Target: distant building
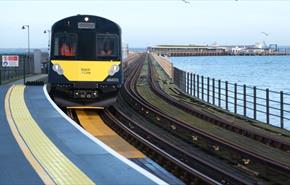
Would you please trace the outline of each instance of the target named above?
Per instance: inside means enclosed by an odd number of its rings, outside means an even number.
[[[279,51],[277,44],[273,44],[269,45],[269,47],[264,43],[266,42],[258,42],[252,45],[223,45],[221,46],[216,43],[212,45],[162,45],[152,46],[147,48],[147,52],[153,52],[159,55],[166,56],[205,56],[228,55],[289,55],[290,53],[285,50],[283,52]]]
[[[153,52],[159,55],[166,56],[191,56],[210,55],[226,55],[226,48],[222,47],[214,46],[208,46],[188,45],[158,45],[156,46],[148,47],[147,50],[149,52]]]
[[[123,44],[122,51],[122,58],[123,60],[127,58],[129,53],[129,49],[128,44]]]

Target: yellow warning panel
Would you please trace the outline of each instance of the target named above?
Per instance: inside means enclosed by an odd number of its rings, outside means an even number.
[[[8,122],[12,132],[22,151],[27,159],[36,171],[45,184],[87,184],[85,185],[96,184],[68,158],[65,156],[42,130],[32,116],[29,111],[26,105],[24,97],[24,92],[25,86],[18,85],[10,88],[5,98],[5,109]]]
[[[110,128],[106,125],[100,117],[95,110],[85,110],[79,109],[81,110],[76,110],[76,113],[80,123],[83,127],[85,129],[90,133],[107,145],[120,154],[127,158],[145,158],[144,154],[139,151],[122,138]]]

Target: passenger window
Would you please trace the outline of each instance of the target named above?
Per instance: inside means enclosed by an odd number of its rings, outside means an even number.
[[[113,34],[97,34],[96,39],[96,52],[97,56],[117,56],[119,55],[118,50],[119,49],[118,42],[118,36]]]
[[[57,56],[66,56],[71,57],[76,56],[77,40],[77,36],[76,34],[68,33],[57,33],[55,38],[54,45],[54,55]]]

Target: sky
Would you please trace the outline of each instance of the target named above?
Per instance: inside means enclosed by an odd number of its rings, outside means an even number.
[[[279,45],[290,45],[290,0],[186,0],[190,3],[186,3],[181,0],[50,0],[0,0],[0,48],[23,48],[27,47],[27,30],[21,30],[22,25],[29,25],[31,35],[30,42],[32,48],[43,48],[47,47],[48,39],[48,35],[43,33],[44,30],[50,29],[53,23],[66,17],[78,14],[86,14],[95,15],[107,18],[119,24],[122,29],[123,43],[129,44],[129,47],[144,47],[162,44],[211,44],[216,43],[223,45],[253,44],[264,41],[268,44],[275,43]],[[270,34],[267,36],[261,32]]]

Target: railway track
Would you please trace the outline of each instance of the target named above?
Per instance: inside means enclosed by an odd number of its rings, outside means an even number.
[[[280,136],[284,134],[277,133],[273,134],[269,134],[269,130],[264,132],[262,129],[258,129],[253,127],[242,126],[243,123],[237,123],[237,124],[233,122],[216,115],[203,111],[183,102],[181,102],[164,92],[160,86],[156,77],[158,75],[152,63],[153,57],[150,56],[149,68],[150,86],[151,90],[158,96],[164,100],[186,112],[187,112],[197,117],[219,126],[226,129],[236,133],[253,139],[269,146],[279,149],[283,151],[290,152],[290,140],[289,136]],[[179,95],[180,93],[182,97],[189,97],[184,94],[178,90]]]
[[[105,122],[118,133],[131,143],[160,164],[173,173],[187,184],[255,184],[255,181],[250,181],[244,176],[236,176],[230,171],[225,171],[216,165],[203,159],[201,159],[192,152],[186,152],[184,149],[185,145],[179,145],[173,144],[174,141],[164,137],[143,126],[141,122],[133,119],[130,115],[123,112],[124,110],[114,106],[102,111],[95,112],[95,115],[90,109],[86,115],[92,115],[86,118],[91,122],[95,122],[91,119],[97,118],[99,114]],[[75,110],[68,110],[67,113],[70,117],[79,122],[80,119],[86,110],[79,111]],[[80,123],[86,130],[91,130],[92,134],[96,134],[98,132],[94,125],[88,124]],[[136,67],[128,68],[128,70],[138,72],[138,66],[140,69],[141,65],[137,63]],[[203,169],[204,173],[196,170],[195,168]],[[136,74],[131,75],[127,79],[133,79],[132,76],[136,76]],[[214,179],[208,175],[215,175]],[[131,114],[135,114],[133,110]]]
[[[101,118],[112,128],[124,138],[136,147],[170,171],[187,184],[289,184],[289,166],[285,164],[266,157],[244,148],[236,144],[207,132],[207,131],[192,127],[188,124],[173,117],[159,108],[153,106],[139,94],[136,87],[138,79],[144,82],[148,80],[149,88],[159,97],[170,103],[166,96],[159,86],[156,80],[157,73],[154,69],[153,65],[149,63],[148,74],[150,78],[146,79],[143,77],[139,78],[144,62],[148,59],[146,55],[140,55],[137,57],[133,57],[130,61],[132,64],[127,67],[125,74],[126,81],[117,105],[111,107],[105,110],[100,113]],[[284,150],[285,146],[278,149]],[[71,113],[71,117],[75,116]],[[212,121],[211,118],[207,121]],[[207,120],[209,118],[202,118]]]
[[[129,76],[125,84],[124,89],[121,93],[125,100],[137,111],[143,116],[159,125],[162,128],[166,130],[170,133],[199,147],[217,155],[222,158],[224,154],[230,157],[225,158],[243,170],[254,176],[255,176],[264,180],[270,184],[283,184],[289,180],[289,165],[255,153],[232,142],[216,136],[203,130],[188,126],[189,125],[168,115],[150,104],[136,92],[136,82],[140,73],[142,65],[142,60],[145,61],[144,56],[138,60],[140,61],[134,72]],[[278,178],[278,182],[272,181],[274,177]],[[225,180],[222,182],[231,182]],[[256,168],[252,169],[253,165]]]
[[[247,177],[238,173],[234,174],[233,171],[228,171],[223,168],[221,163],[219,163],[220,167],[212,162],[205,159],[200,159],[192,150],[187,152],[182,144],[173,145],[174,141],[171,140],[167,141],[161,141],[158,142],[158,146],[162,148],[164,147],[166,152],[171,151],[170,155],[174,156],[181,161],[183,161],[183,174],[192,174],[189,176],[197,176],[197,172],[209,177],[210,175],[215,177],[215,183],[228,184],[259,184],[255,180]],[[124,88],[121,92],[122,96],[128,101],[128,96],[133,98],[133,104],[136,105],[145,101],[142,97],[139,96],[135,89],[136,82],[138,78],[143,65],[143,61],[145,60],[145,55],[137,59],[140,61],[135,63],[135,68],[132,67],[130,71],[131,71],[129,76],[127,76],[127,80],[125,83]],[[152,135],[155,131],[149,130],[145,131],[144,127],[140,123],[137,127],[138,122],[129,119],[128,116],[126,119],[126,114],[121,112],[124,109],[116,108],[114,105],[114,108],[110,108],[112,114],[116,115],[116,117],[124,119],[123,123],[129,124],[129,128],[131,127],[135,129],[138,128],[144,131],[140,131],[139,132],[144,136],[150,136],[146,138],[156,138],[156,132],[154,137]],[[191,172],[186,172],[187,167],[191,167]],[[145,106],[140,109],[146,114]],[[163,140],[165,133],[163,136],[158,136],[161,137],[156,140]],[[188,183],[193,182],[192,179],[185,182]],[[198,168],[202,173],[194,169]],[[168,131],[166,134],[169,134]],[[193,166],[196,168],[192,168]]]
[[[156,161],[174,174],[187,184],[220,184],[219,182],[200,172],[187,165],[187,164],[180,160],[180,155],[182,155],[180,149],[169,143],[161,137],[153,133],[149,130],[143,127],[138,123],[133,120],[129,117],[124,114],[119,110],[112,107],[108,110],[105,110],[103,114],[101,115],[108,125],[124,138],[138,148],[144,153],[152,159]],[[162,148],[158,147],[162,144]],[[179,155],[178,158],[174,156]],[[215,173],[217,175],[221,175],[219,174]],[[173,152],[175,155],[172,155]]]

